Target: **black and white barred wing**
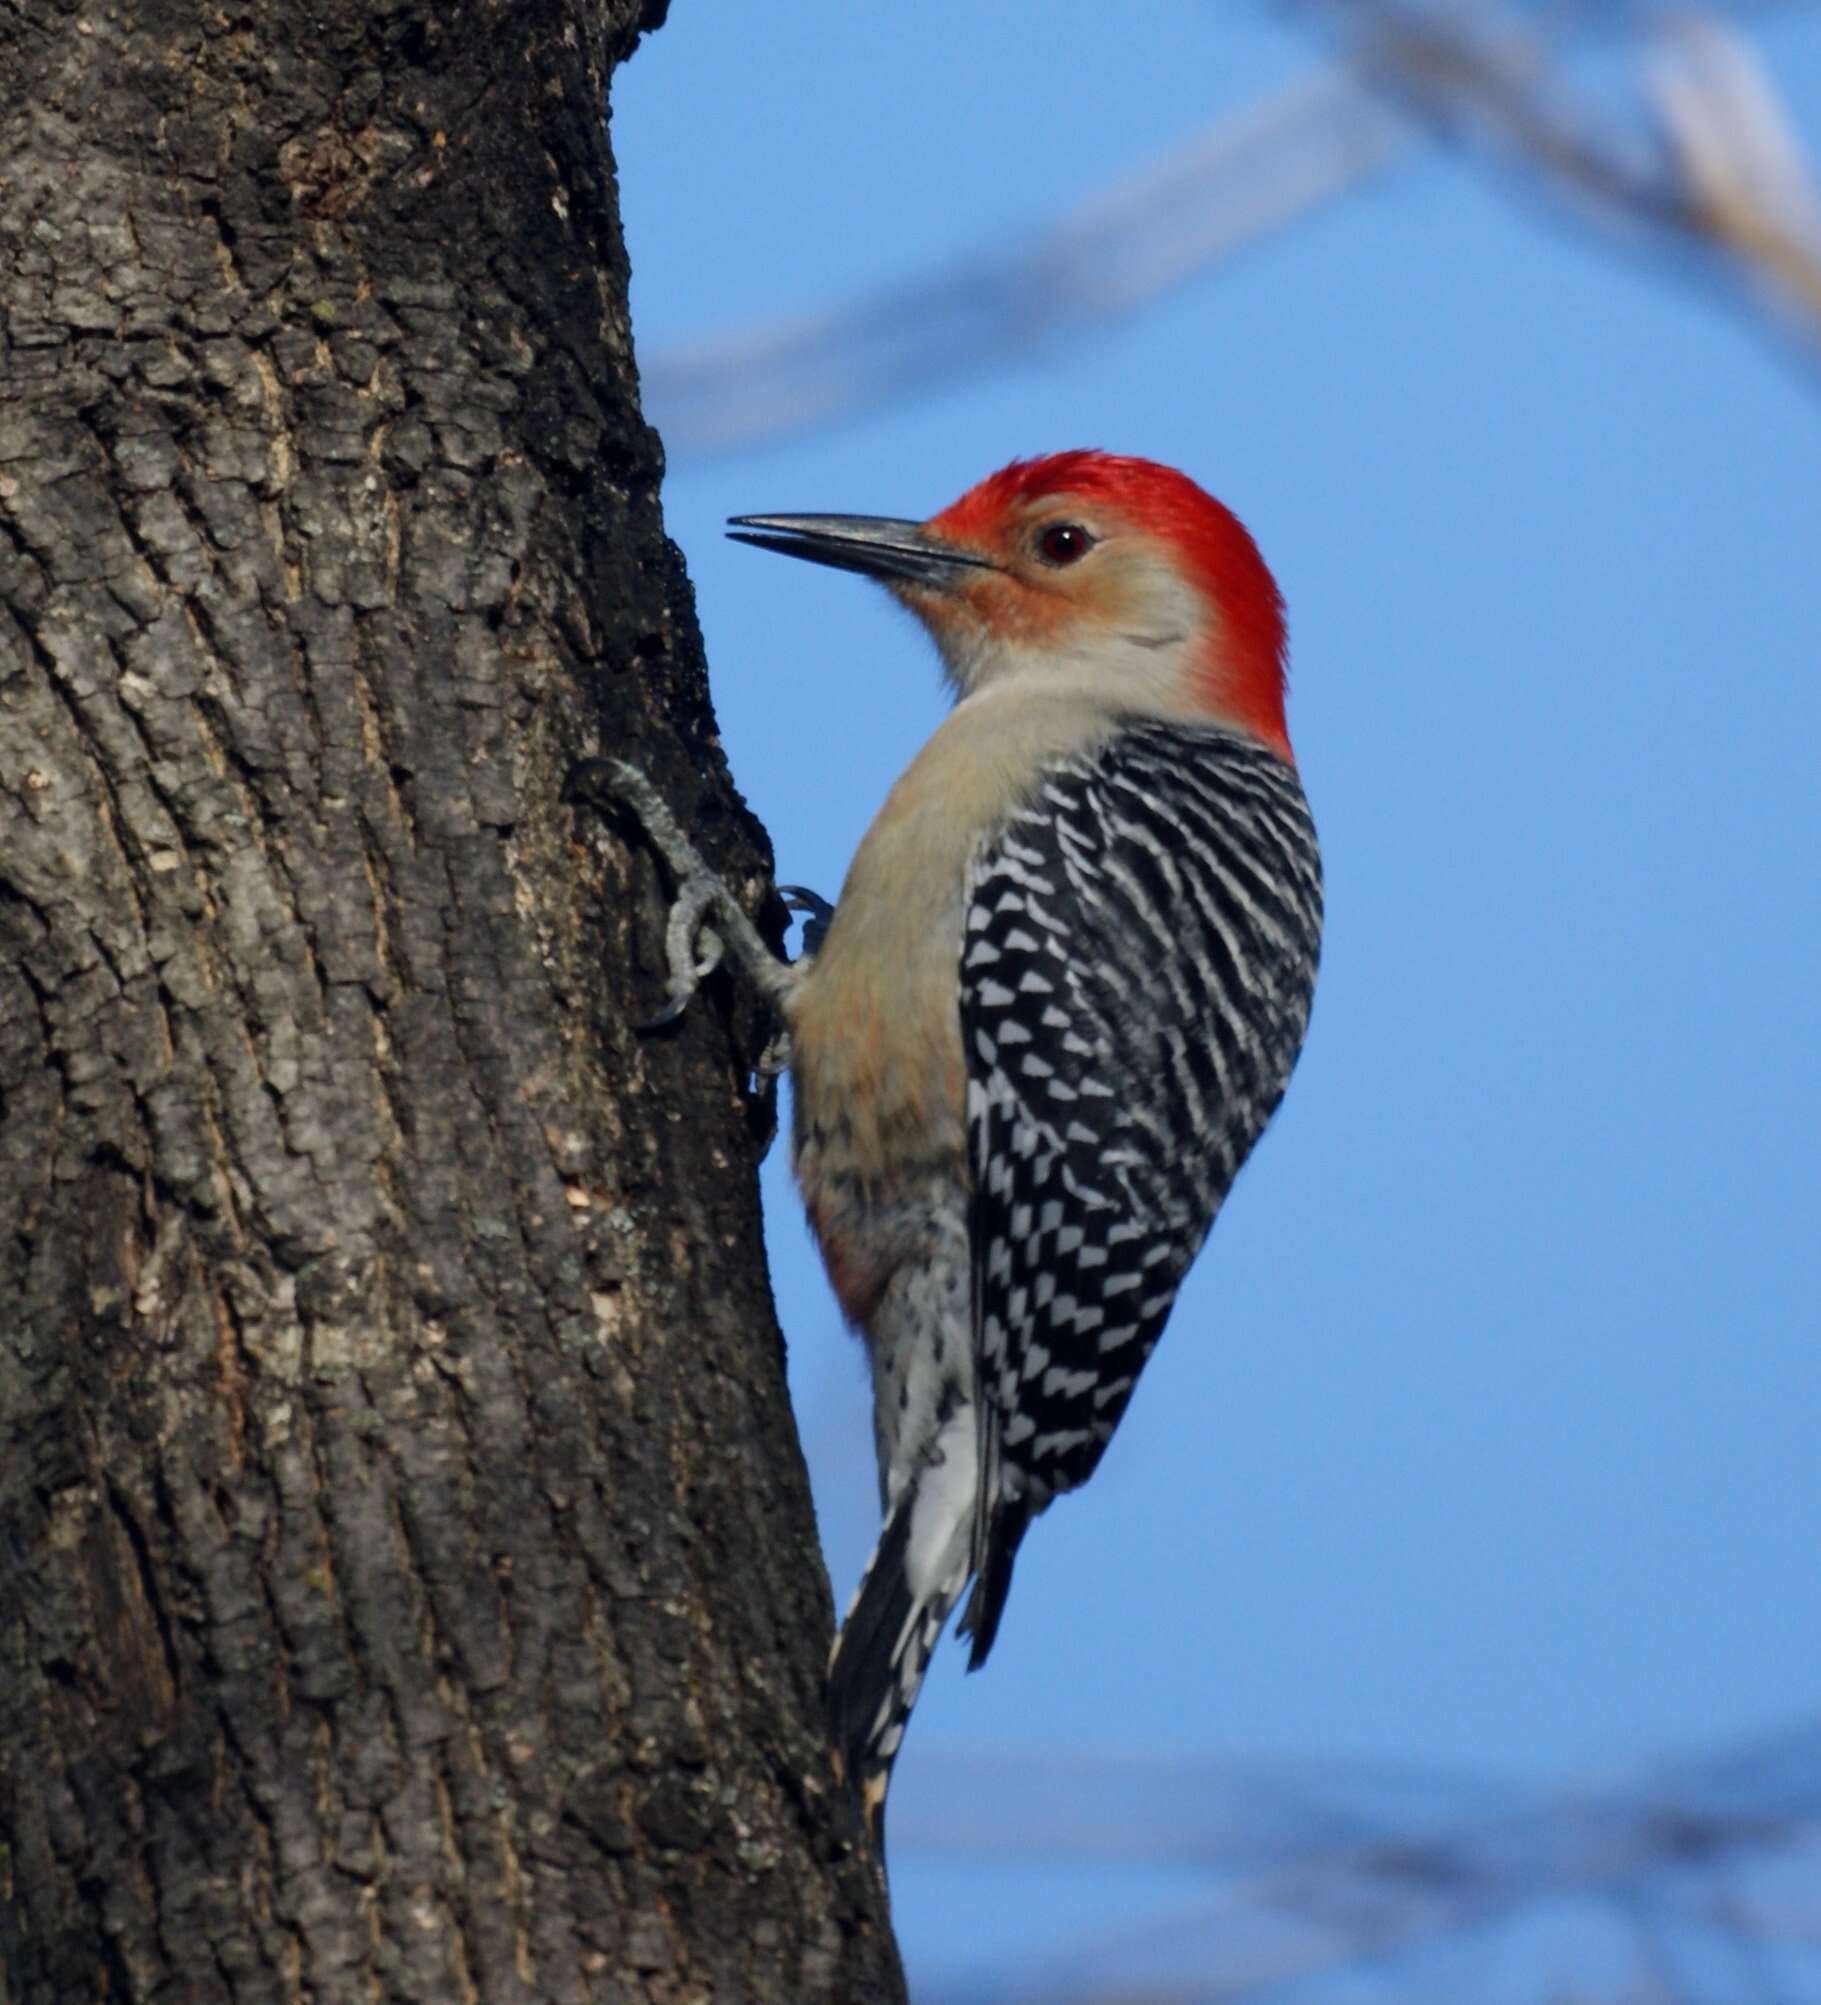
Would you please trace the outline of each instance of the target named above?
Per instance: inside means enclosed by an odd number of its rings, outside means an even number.
[[[962,948],[961,1018],[967,1065],[975,1342],[980,1388],[982,1486],[974,1558],[978,1582],[965,1619],[977,1664],[991,1645],[1019,1537],[1053,1495],[1084,1482],[1101,1456],[1222,1199],[1282,1095],[1306,1028],[1319,945],[1322,890],[1314,832],[1294,771],[1239,734],[1145,724],[1056,767],[974,863]]]

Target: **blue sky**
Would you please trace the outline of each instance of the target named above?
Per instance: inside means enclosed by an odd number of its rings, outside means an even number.
[[[1821,1648],[1821,1252],[1815,1151],[1821,1130],[1821,384],[1723,303],[1449,156],[1426,150],[1119,327],[823,434],[672,468],[665,511],[695,579],[721,729],[738,782],[773,834],[781,876],[834,892],[873,807],[942,710],[933,654],[876,589],[725,543],[727,514],[812,509],[926,515],[1013,454],[1092,444],[1180,464],[1248,521],[1289,600],[1293,736],[1325,845],[1330,923],[1314,1028],[1284,1110],[1228,1205],[1099,1475],[1033,1529],[992,1665],[971,1679],[944,1645],[900,1764],[959,1743],[1303,1758],[1409,1760],[1544,1781],[1774,1727],[1815,1709]],[[1102,5],[747,8],[684,0],[616,81],[614,117],[641,355],[746,321],[824,308],[1032,228],[1206,122],[1305,71],[1317,45],[1266,11],[1162,0],[1144,18]],[[770,1256],[837,1600],[844,1603],[876,1529],[865,1377],[810,1250],[780,1149],[766,1168]],[[898,1922],[913,1974],[933,1982],[1144,1906],[1128,1874],[982,1873],[913,1845],[893,1857]],[[1821,17],[1793,10],[1766,19],[1761,41],[1812,144],[1821,143]]]

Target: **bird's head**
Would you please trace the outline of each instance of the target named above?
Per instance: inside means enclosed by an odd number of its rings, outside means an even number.
[[[1281,595],[1247,531],[1234,515],[1182,473],[1150,461],[1091,451],[1072,451],[1011,463],[925,522],[837,515],[751,516],[730,525],[738,540],[876,577],[928,626],[962,698],[1027,677],[1091,690],[1098,700],[1139,712],[1238,725],[1289,758],[1284,718],[1285,634]]]

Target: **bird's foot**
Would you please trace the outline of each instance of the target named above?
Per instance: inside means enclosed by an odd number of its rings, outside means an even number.
[[[590,759],[573,768],[564,786],[565,799],[628,809],[677,880],[678,890],[666,923],[667,999],[665,1007],[639,1029],[651,1032],[681,1017],[700,985],[730,953],[784,1019],[802,970],[778,958],[764,941],[734,894],[710,869],[650,780],[636,767],[616,759]],[[768,1045],[757,1068],[767,1077],[788,1065],[788,1035],[781,1031]]]

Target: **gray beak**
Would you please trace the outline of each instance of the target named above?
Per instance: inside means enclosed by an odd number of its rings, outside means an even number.
[[[975,572],[997,568],[987,559],[943,544],[929,535],[922,524],[909,520],[830,514],[748,516],[730,519],[729,532],[733,540],[893,583],[914,585],[940,590],[953,589]]]

